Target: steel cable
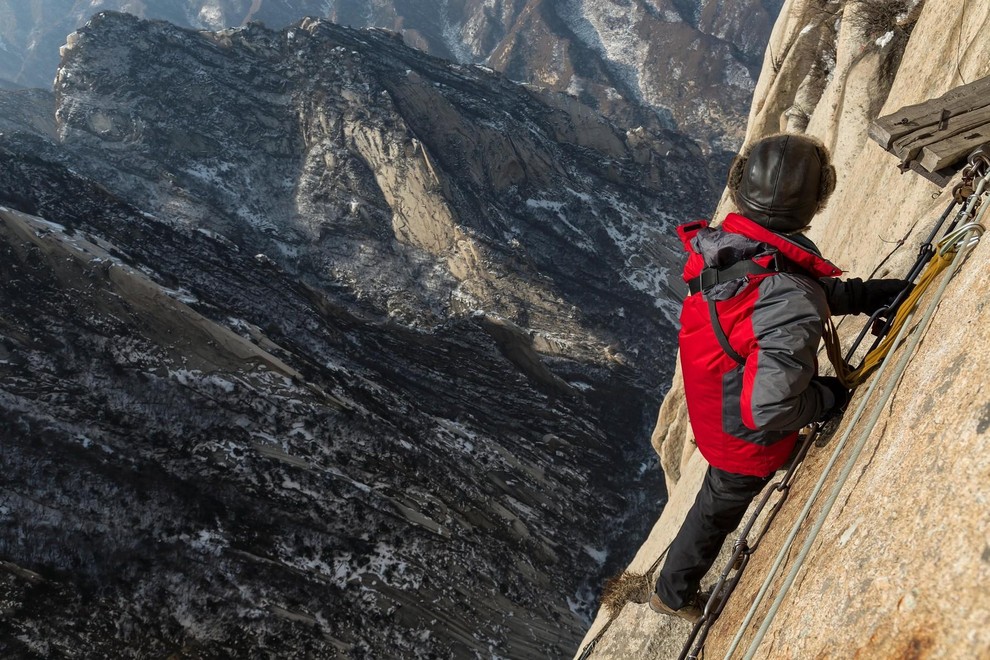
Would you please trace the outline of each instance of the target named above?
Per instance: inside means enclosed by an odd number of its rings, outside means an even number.
[[[935,295],[927,307],[923,318],[905,351],[849,458],[824,507],[820,513],[782,587],[746,653],[745,658],[752,658],[761,642],[813,544],[866,442],[883,411],[883,405],[891,396],[938,306],[947,286],[984,231],[981,222],[990,204],[983,207],[977,221],[964,225],[941,241],[937,257],[949,261],[937,271],[942,272],[951,266],[952,270],[942,281]],[[880,381],[879,377],[891,363],[889,352],[880,364],[878,375],[867,391],[811,494],[793,526],[791,532],[779,551],[774,563],[730,646],[725,658],[731,658],[791,548],[793,543],[847,442],[855,428]],[[914,309],[909,307],[891,345],[897,345],[908,333],[909,321],[913,316]],[[985,187],[987,178],[983,177],[981,188]]]

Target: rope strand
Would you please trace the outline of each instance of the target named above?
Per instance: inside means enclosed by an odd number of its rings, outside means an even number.
[[[910,293],[899,306],[882,339],[868,352],[860,366],[854,369],[844,360],[836,328],[829,317],[824,325],[823,341],[827,355],[842,383],[851,390],[862,384],[878,369],[878,375],[866,392],[799,515],[731,643],[725,658],[730,660],[740,643],[790,550],[792,545],[880,382],[880,376],[892,362],[892,350],[905,340],[907,346],[857,442],[783,584],[746,653],[746,660],[753,657],[766,634],[786,594],[793,583],[884,409],[928,327],[948,285],[986,230],[982,222],[990,207],[988,202],[981,207],[976,219],[954,230],[950,226]],[[810,442],[821,429],[819,424],[805,441],[799,456],[781,482],[776,483],[771,491],[780,491],[781,495],[752,547],[748,546],[748,535],[769,500],[769,492],[758,505],[735,545],[732,556],[719,578],[704,611],[683,648],[680,658],[696,659],[703,650],[708,633],[739,581],[751,555],[756,549],[787,496],[795,470],[802,462]],[[990,161],[975,191],[970,188],[968,202],[953,222],[953,226],[961,218],[972,218],[990,182]],[[909,327],[922,298],[939,277],[949,269],[911,338]],[[583,649],[579,659],[586,660],[619,614],[620,609],[614,611],[598,633]],[[647,576],[652,576],[669,550],[669,544],[649,569]],[[949,206],[926,243],[928,247],[951,210]],[[912,276],[922,266],[925,248],[912,272]],[[736,574],[728,579],[734,569]]]

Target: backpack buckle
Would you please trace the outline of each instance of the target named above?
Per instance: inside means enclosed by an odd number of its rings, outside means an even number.
[[[706,292],[711,288],[719,283],[719,270],[715,268],[711,267],[701,271],[699,278],[699,287],[702,292]]]

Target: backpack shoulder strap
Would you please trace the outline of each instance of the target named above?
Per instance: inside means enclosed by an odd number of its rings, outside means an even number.
[[[723,351],[736,362],[741,365],[745,364],[745,359],[736,351],[731,346],[718,318],[716,301],[706,295],[709,290],[715,285],[752,274],[757,275],[771,274],[783,271],[775,260],[768,267],[762,266],[751,260],[743,260],[723,269],[707,268],[703,270],[699,276],[688,281],[690,294],[702,292],[707,302],[713,329],[716,338]]]
[[[730,344],[724,331],[720,324],[716,307],[716,302],[709,298],[707,301],[711,320],[715,336],[723,351],[732,359],[740,365],[745,365],[745,359],[736,352]]]
[[[699,276],[692,279],[687,282],[690,294],[701,292],[707,292],[712,286],[749,275],[760,275],[781,272],[779,267],[764,267],[751,260],[746,259],[723,269],[709,268],[702,270]]]

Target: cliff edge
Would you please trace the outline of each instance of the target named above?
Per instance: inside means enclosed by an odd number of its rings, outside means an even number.
[[[867,397],[870,381],[858,390],[840,427],[812,447],[785,503],[707,639],[704,657],[805,658],[883,658],[988,657],[990,648],[990,536],[990,482],[990,457],[984,449],[990,424],[990,395],[984,383],[990,360],[985,350],[990,316],[983,287],[990,251],[985,241],[975,247],[948,285],[926,329],[916,319],[906,339],[919,339],[899,380],[879,373],[874,391],[892,390],[886,403]],[[783,129],[817,135],[831,148],[839,175],[838,188],[827,209],[814,222],[809,236],[851,277],[903,277],[948,200],[958,176],[944,189],[913,173],[899,173],[896,159],[866,137],[869,123],[877,117],[937,97],[958,86],[990,75],[990,46],[982,37],[990,23],[990,5],[956,0],[933,2],[868,0],[841,2],[788,0],[774,29],[750,112],[747,143]],[[655,577],[657,559],[678,529],[707,467],[692,442],[678,376],[661,409],[653,440],[663,464],[671,494],[669,504],[626,572],[648,577],[600,612],[577,653],[584,658],[677,657],[691,629],[687,623],[658,616],[638,602]],[[824,504],[836,484],[836,469],[823,481],[819,496],[810,500],[806,524],[794,527],[837,446],[837,466],[846,464],[856,439],[864,446],[823,525],[759,644],[752,643]],[[761,604],[748,614],[781,548],[783,564]],[[864,322],[854,317],[839,324],[843,345],[851,343]],[[719,220],[730,208],[724,197],[714,217]],[[725,564],[719,560],[707,580],[712,581]],[[935,294],[930,291],[920,303],[923,310]],[[905,357],[903,344],[893,359]],[[852,414],[863,403],[864,415]]]

